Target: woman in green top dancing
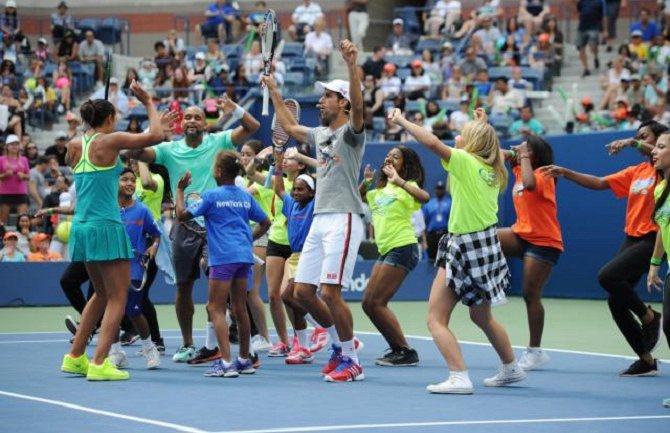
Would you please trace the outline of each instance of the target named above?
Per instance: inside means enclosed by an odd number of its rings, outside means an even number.
[[[658,275],[664,254],[670,257],[670,133],[665,131],[658,139],[652,153],[652,160],[655,168],[662,173],[662,181],[658,183],[654,191],[655,205],[653,217],[659,228],[657,234],[655,247],[651,258],[647,282],[648,291],[654,288],[663,292],[662,326],[670,347],[670,271],[662,281]],[[662,402],[665,407],[670,408],[670,397]]]
[[[110,347],[119,329],[119,325],[124,312],[130,280],[130,259],[132,255],[131,245],[121,220],[117,197],[118,193],[118,177],[124,166],[119,157],[121,149],[140,149],[160,143],[164,138],[163,126],[168,127],[177,117],[170,112],[161,118],[155,108],[148,93],[133,81],[131,88],[137,98],[147,109],[150,126],[148,133],[136,134],[115,131],[117,116],[116,109],[109,101],[100,99],[86,101],[81,108],[81,117],[90,128],[81,138],[71,141],[68,147],[67,160],[73,168],[78,198],[70,238],[70,254],[73,261],[83,261],[93,284],[95,293],[86,305],[70,351],[64,358],[61,368],[63,372],[86,376],[88,380],[128,380],[128,373],[117,370],[107,358]],[[88,338],[101,317],[103,317],[98,343],[94,356],[90,363],[85,353]]]

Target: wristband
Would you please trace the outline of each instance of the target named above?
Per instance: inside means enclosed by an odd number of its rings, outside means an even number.
[[[279,176],[279,177],[283,176],[283,172],[280,170],[275,170],[273,174],[273,176]]]
[[[240,106],[236,104],[236,108],[232,113],[232,118],[235,120],[241,120],[243,117],[245,113],[245,109]]]
[[[661,266],[662,262],[662,258],[656,257],[652,257],[650,260],[650,265],[655,266]]]
[[[511,158],[516,158],[517,154],[515,150],[511,149],[510,148]]]
[[[641,149],[642,147],[642,142],[639,140],[635,140],[635,146],[637,149]]]
[[[406,181],[405,179],[400,187],[403,188],[404,188],[407,183],[407,179]]]
[[[49,208],[48,211],[49,215],[54,215],[54,208]]]

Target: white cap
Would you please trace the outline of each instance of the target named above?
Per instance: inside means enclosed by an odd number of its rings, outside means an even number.
[[[5,144],[16,143],[20,142],[20,140],[17,135],[11,134],[6,137],[6,141]]]
[[[346,100],[350,102],[349,87],[349,81],[338,79],[336,79],[329,82],[322,82],[320,81],[316,82],[315,87],[318,93],[322,93],[326,90],[328,90],[341,94]],[[363,86],[361,84],[361,90],[363,90]]]
[[[48,45],[48,43],[47,39],[42,37],[38,39],[38,43],[46,45]]]
[[[403,25],[404,25],[404,22],[402,18],[395,18],[393,21],[393,25],[398,25],[396,24]]]
[[[117,77],[111,77],[109,80],[110,85],[113,84],[119,85],[119,81]]]
[[[195,59],[205,60],[206,58],[206,56],[204,52],[197,52],[195,55]]]
[[[15,0],[7,0],[5,6],[7,8],[11,7],[13,8],[17,8],[17,5]]]
[[[55,138],[58,140],[59,139],[67,139],[68,137],[68,135],[66,131],[62,130],[58,131],[57,131]]]

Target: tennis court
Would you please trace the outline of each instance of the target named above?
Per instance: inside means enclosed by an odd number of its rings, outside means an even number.
[[[201,376],[206,367],[175,364],[165,355],[161,370],[144,371],[144,361],[136,353],[140,345],[126,347],[130,363],[131,381],[116,383],[88,383],[85,379],[61,374],[58,369],[63,354],[68,350],[69,333],[59,330],[61,317],[69,311],[65,307],[0,309],[0,345],[1,349],[0,416],[4,433],[24,432],[29,421],[31,431],[66,431],[75,426],[98,432],[270,432],[335,431],[490,432],[655,432],[670,431],[670,410],[662,408],[661,400],[670,396],[670,378],[667,361],[660,366],[661,375],[654,378],[619,378],[617,372],[632,362],[624,357],[626,348],[610,320],[602,301],[547,300],[548,317],[545,344],[553,360],[543,371],[531,372],[527,380],[509,388],[487,388],[480,384],[483,378],[492,375],[498,363],[495,354],[472,324],[468,323],[462,307],[454,320],[454,329],[463,340],[477,339],[462,345],[476,391],[473,396],[429,395],[424,386],[446,378],[446,367],[425,329],[425,303],[395,303],[407,334],[416,334],[410,340],[421,356],[421,367],[394,369],[374,366],[374,360],[387,348],[381,337],[372,330],[357,304],[352,304],[359,336],[366,344],[361,356],[367,380],[358,383],[336,384],[322,382],[318,372],[329,354],[320,352],[314,365],[286,366],[281,358],[262,357],[262,366],[255,375],[231,379],[211,379]],[[508,329],[515,345],[525,341],[525,317],[522,300],[513,297],[511,304],[495,311]],[[170,355],[181,341],[178,331],[163,332]],[[172,326],[172,306],[159,307],[161,321]],[[670,360],[665,340],[656,355]],[[203,308],[199,305],[195,324],[202,318]],[[203,331],[196,332],[196,342],[203,342]],[[572,349],[564,344],[573,341]]]

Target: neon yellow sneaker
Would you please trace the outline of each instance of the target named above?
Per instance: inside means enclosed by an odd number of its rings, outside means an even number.
[[[72,357],[69,353],[64,355],[61,367],[61,371],[66,373],[78,375],[86,376],[88,371],[89,365],[89,361],[85,353],[80,356],[76,358]]]
[[[129,379],[129,373],[119,370],[110,362],[109,358],[106,357],[102,365],[97,365],[91,362],[88,367],[87,380],[92,381],[108,381],[125,380]]]

